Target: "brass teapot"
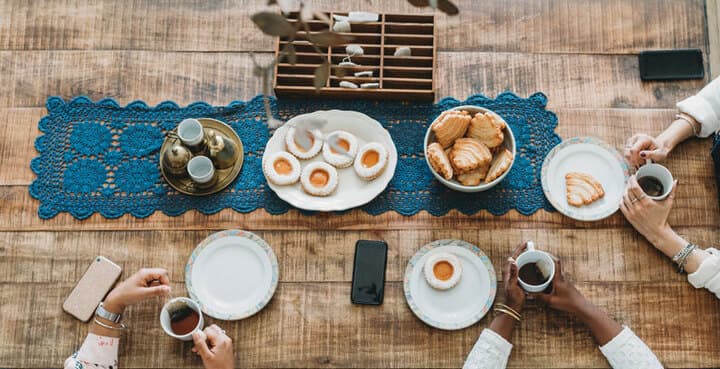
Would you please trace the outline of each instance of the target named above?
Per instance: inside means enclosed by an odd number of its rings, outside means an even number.
[[[236,146],[229,138],[222,134],[210,129],[207,133],[207,145],[209,153],[209,156],[217,169],[224,169],[233,166],[238,159],[238,151]]]
[[[165,152],[162,158],[162,165],[165,171],[172,175],[179,177],[183,177],[187,175],[187,170],[186,172],[187,165],[193,155],[188,148],[179,143],[175,143],[170,149]]]

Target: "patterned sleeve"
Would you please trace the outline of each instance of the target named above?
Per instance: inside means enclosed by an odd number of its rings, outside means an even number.
[[[113,369],[117,369],[118,348],[119,338],[99,336],[88,332],[87,337],[79,350],[65,361],[64,369],[86,369],[90,368]]]
[[[700,266],[695,272],[688,275],[688,281],[696,288],[706,288],[720,299],[720,251],[714,248],[709,248],[705,250],[711,255],[704,259]]]
[[[502,369],[506,367],[513,345],[495,332],[489,329],[484,329],[466,360],[462,369]]]
[[[699,134],[700,137],[707,137],[720,129],[720,78],[717,78],[706,86],[697,94],[677,103],[678,110],[691,116],[701,124],[701,130]]]
[[[603,354],[614,369],[662,369],[663,367],[655,355],[643,341],[638,337],[628,327],[624,327],[620,333],[600,349]]]

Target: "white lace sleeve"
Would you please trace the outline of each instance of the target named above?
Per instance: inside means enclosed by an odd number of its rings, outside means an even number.
[[[117,365],[119,338],[99,336],[89,332],[80,349],[65,361],[64,366],[65,369],[117,369]]]
[[[484,329],[466,360],[462,369],[501,369],[506,368],[509,356],[513,346],[506,340],[495,332],[489,329]]]
[[[702,262],[700,266],[695,272],[688,275],[688,281],[696,288],[706,288],[720,299],[720,251],[714,248],[709,248],[705,250],[711,255]]]
[[[662,369],[663,367],[655,355],[643,341],[635,335],[633,331],[625,326],[620,333],[609,342],[600,348],[600,350],[614,369]]]
[[[720,129],[720,78],[717,78],[706,86],[697,94],[677,103],[678,110],[691,116],[701,124],[701,130],[699,134],[700,137],[707,137]]]

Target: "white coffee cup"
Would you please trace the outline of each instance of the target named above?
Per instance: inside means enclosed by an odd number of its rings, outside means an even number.
[[[192,340],[192,334],[197,331],[202,331],[204,324],[204,318],[199,304],[193,300],[185,297],[176,297],[167,302],[162,308],[160,316],[160,322],[165,333],[174,338],[184,341],[188,341]],[[171,326],[170,313],[169,309],[182,304],[184,304],[199,314],[199,320],[197,326],[190,332],[183,335],[179,335],[174,333]]]
[[[532,263],[536,263],[547,279],[543,284],[537,285],[528,284],[520,278],[517,278],[521,287],[528,292],[542,292],[551,284],[555,274],[555,264],[553,259],[548,253],[535,249],[534,242],[528,240],[526,251],[519,255],[516,261],[518,268],[518,272],[525,265]]]
[[[202,126],[200,122],[196,119],[189,118],[184,120],[178,125],[177,130],[177,134],[180,139],[185,145],[192,146],[199,145],[197,144],[201,143],[204,137],[204,131]]]
[[[648,159],[645,164],[636,171],[636,179],[639,180],[644,177],[653,177],[660,181],[663,187],[663,193],[658,196],[651,196],[646,194],[648,197],[654,200],[663,200],[668,197],[674,186],[674,179],[671,173],[667,168]]]
[[[211,159],[205,156],[195,156],[188,162],[187,166],[187,170],[188,174],[193,181],[199,184],[206,184],[212,181],[215,175],[215,169],[213,163]]]

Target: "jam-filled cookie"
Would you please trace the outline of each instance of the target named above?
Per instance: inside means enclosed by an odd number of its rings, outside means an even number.
[[[446,252],[440,252],[430,256],[424,265],[423,271],[427,282],[432,287],[439,290],[446,290],[452,288],[459,282],[462,272],[462,265],[458,257],[453,254]]]
[[[301,185],[304,191],[309,194],[315,196],[328,196],[334,192],[338,185],[338,174],[336,169],[332,166],[324,162],[313,162],[306,165],[302,171],[300,178]]]
[[[432,123],[431,128],[435,135],[436,141],[444,148],[451,146],[455,141],[457,139],[464,136],[470,123],[471,117],[466,111],[447,111],[443,113]]]
[[[449,157],[451,163],[456,174],[465,174],[486,165],[492,161],[492,154],[486,146],[478,140],[471,138],[460,138],[456,140]]]
[[[299,161],[294,156],[287,152],[281,151],[283,152],[277,152],[266,157],[263,163],[263,171],[268,181],[269,181],[277,185],[288,185],[296,183],[299,180],[301,172],[301,166]]]
[[[323,145],[322,152],[324,160],[330,164],[338,168],[345,168],[352,165],[358,150],[358,142],[356,137],[349,132],[338,130],[331,133],[325,136],[325,141]],[[346,152],[343,152],[336,151],[330,144],[331,141],[337,146]]]
[[[322,137],[320,132],[315,130],[307,132],[309,144],[309,147],[306,147],[297,141],[296,133],[299,129],[293,126],[288,129],[285,139],[286,150],[298,158],[304,160],[314,158],[321,150],[323,145],[322,142]]]
[[[354,170],[358,176],[365,180],[372,180],[380,176],[384,171],[388,163],[388,150],[382,145],[374,142],[366,144],[359,149],[354,164]]]

